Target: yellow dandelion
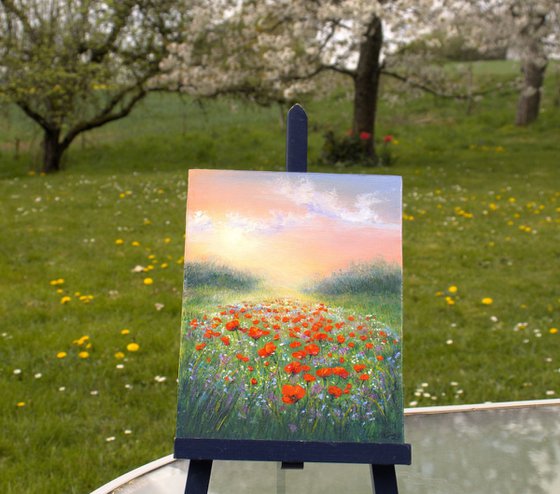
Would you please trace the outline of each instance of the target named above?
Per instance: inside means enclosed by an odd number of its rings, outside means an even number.
[[[56,356],[58,359],[62,359],[66,357],[67,355],[67,353],[63,351],[61,351],[57,353]]]
[[[88,357],[90,356],[89,352],[86,351],[82,351],[78,353],[79,358],[84,359],[90,358]]]
[[[118,239],[116,239],[115,242],[116,245],[122,245],[124,244],[124,240],[120,238]]]
[[[129,343],[126,347],[129,352],[135,352],[139,350],[140,346],[136,343],[132,342],[133,343]]]
[[[132,246],[137,247],[141,245],[140,242],[136,241],[132,241],[131,244]]]
[[[143,222],[145,226],[146,225],[150,225],[151,224],[151,220],[147,219],[149,218],[144,218]]]
[[[21,401],[19,402],[18,403],[17,401],[16,406],[20,408],[25,406],[26,404],[25,402]]]
[[[448,287],[448,292],[451,293],[456,293],[458,290],[457,286],[453,285]]]
[[[123,335],[128,335],[130,332],[130,330],[125,328],[126,329],[123,329],[119,332]]]
[[[69,303],[71,301],[71,297],[67,296],[63,296],[60,301],[60,303],[64,305],[65,304]]]
[[[446,298],[445,296],[446,303],[449,305],[455,305],[455,302],[452,297],[448,296]]]
[[[164,244],[165,243],[167,244],[171,242],[171,238],[170,237],[166,237],[164,240]]]
[[[163,263],[159,266],[163,269],[166,269],[168,267],[168,263]]]
[[[59,288],[56,290],[57,294],[62,295],[64,292],[64,290],[60,288]]]
[[[89,336],[85,335],[75,340],[74,339],[73,343],[79,346],[82,346],[85,342],[89,340]]]
[[[153,279],[148,277],[143,280],[144,285],[152,285],[153,283]]]
[[[126,356],[125,355],[124,353],[119,351],[114,354],[114,357],[117,359],[122,359]]]
[[[485,305],[491,305],[493,303],[493,299],[489,297],[484,297],[481,301],[482,304]]]
[[[556,328],[550,328],[549,331],[550,334],[556,334],[558,333],[558,329]]]

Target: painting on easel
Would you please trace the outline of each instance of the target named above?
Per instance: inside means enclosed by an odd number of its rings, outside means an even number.
[[[401,177],[389,176],[205,170],[190,170],[189,177],[185,255],[185,271],[179,376],[177,438],[373,443],[403,443],[402,351],[402,292]]]

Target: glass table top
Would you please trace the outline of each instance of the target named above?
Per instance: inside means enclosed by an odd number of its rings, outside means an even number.
[[[544,400],[539,402],[524,402],[471,406],[407,409],[405,415],[405,438],[412,446],[412,466],[396,466],[400,494],[473,494],[477,493],[500,494],[505,493],[560,494],[560,400]],[[282,470],[277,462],[259,462],[214,461],[208,494],[236,493],[283,494],[373,493],[369,465],[306,463],[303,470]],[[171,455],[137,469],[96,490],[93,494],[183,494],[189,460],[174,460]]]

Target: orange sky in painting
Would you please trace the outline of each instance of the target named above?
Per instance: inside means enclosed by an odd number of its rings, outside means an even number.
[[[191,170],[189,174],[186,256],[188,261],[212,260],[238,269],[247,270],[267,279],[272,285],[296,288],[299,284],[344,268],[355,262],[371,261],[379,258],[401,264],[401,184],[400,177],[359,175],[304,174],[265,172],[242,172],[210,170]]]

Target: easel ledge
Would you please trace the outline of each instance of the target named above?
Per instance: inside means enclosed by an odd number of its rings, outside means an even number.
[[[314,442],[306,441],[232,440],[176,438],[174,445],[174,458],[201,460],[211,459],[216,460],[274,461],[294,463],[300,462],[353,463],[384,465],[411,465],[411,444],[375,443]]]

